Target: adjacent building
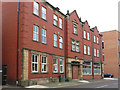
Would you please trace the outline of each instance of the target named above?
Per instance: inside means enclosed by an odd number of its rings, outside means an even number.
[[[104,36],[102,38],[103,48],[102,46],[103,50],[103,55],[104,69],[104,73],[111,73],[115,76],[113,77],[118,77],[119,75],[119,69],[118,71],[119,67],[120,51],[120,48],[119,50],[120,46],[120,35],[119,31],[115,30],[111,30],[113,31],[108,31],[100,33]]]
[[[82,22],[78,15],[76,11],[74,11],[71,13],[68,11],[66,15],[65,15],[60,11],[58,7],[55,7],[48,2],[40,2],[36,0],[32,2],[4,2],[2,7],[3,13],[2,17],[3,21],[2,28],[2,47],[3,45],[2,53],[3,51],[2,58],[2,63],[3,65],[7,65],[7,83],[18,83],[23,86],[36,84],[40,84],[52,82],[58,82],[60,76],[64,77],[65,75],[65,80],[69,81],[75,79],[100,79],[102,76],[102,66],[103,62],[102,55],[102,36],[99,32],[97,28],[98,27],[90,28],[90,27],[87,21],[86,22]]]

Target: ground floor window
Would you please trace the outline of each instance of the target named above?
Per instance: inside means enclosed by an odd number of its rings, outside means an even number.
[[[47,72],[47,57],[46,56],[42,56],[42,66],[41,64],[42,68],[42,72]]]
[[[83,61],[83,75],[90,75],[92,70],[91,69],[91,62],[87,61]]]
[[[101,64],[99,63],[94,63],[94,74],[96,75],[100,75],[101,73]]]
[[[56,59],[53,59],[53,71],[54,73],[58,72],[58,59],[54,58]]]
[[[63,63],[63,59],[60,58],[60,73],[63,73],[64,71]]]
[[[38,55],[32,55],[32,72],[38,72]]]

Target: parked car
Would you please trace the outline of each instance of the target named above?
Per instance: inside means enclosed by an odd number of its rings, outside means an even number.
[[[103,77],[110,77],[111,78],[115,76],[111,73],[107,73],[103,75],[105,76]]]

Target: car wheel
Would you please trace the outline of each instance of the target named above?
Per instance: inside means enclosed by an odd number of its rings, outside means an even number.
[[[113,78],[111,76],[108,77]]]

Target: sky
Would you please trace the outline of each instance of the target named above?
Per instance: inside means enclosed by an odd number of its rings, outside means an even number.
[[[46,0],[50,3],[55,7],[59,7],[61,12],[64,12],[62,13],[66,14],[68,9],[71,13],[74,10],[76,10],[78,14],[79,17],[81,17],[81,19],[83,22],[87,20],[90,26],[90,28],[92,28],[96,26],[97,26],[97,27],[100,33],[101,32],[113,30],[118,30],[118,3],[120,0]]]

